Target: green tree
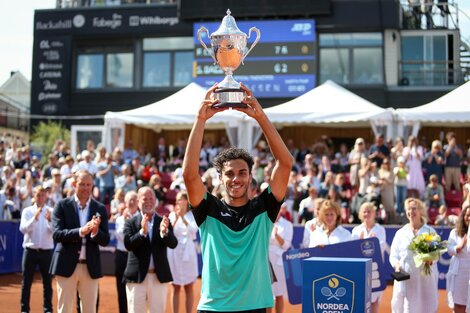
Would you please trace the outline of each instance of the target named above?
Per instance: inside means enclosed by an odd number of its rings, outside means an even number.
[[[33,131],[31,135],[31,145],[42,152],[43,155],[42,162],[47,162],[47,157],[52,151],[56,142],[59,140],[66,142],[69,147],[70,145],[70,131],[64,127],[61,123],[51,121],[46,122],[41,122],[33,128]]]

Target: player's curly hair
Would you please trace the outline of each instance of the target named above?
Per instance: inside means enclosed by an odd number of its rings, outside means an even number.
[[[244,149],[233,147],[227,149],[220,152],[217,156],[213,161],[213,165],[216,169],[219,174],[221,174],[225,163],[232,160],[238,159],[242,159],[247,163],[250,175],[254,162],[252,156]]]

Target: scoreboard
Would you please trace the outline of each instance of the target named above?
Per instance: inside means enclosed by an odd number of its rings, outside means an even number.
[[[314,19],[307,20],[287,20],[237,21],[238,28],[248,35],[248,31],[252,27],[258,28],[261,34],[260,41],[253,49],[234,73],[234,79],[248,86],[258,98],[273,98],[296,97],[316,87],[316,40]],[[221,22],[209,22],[205,23],[194,23],[193,33],[194,43],[194,57],[195,61],[193,74],[195,82],[204,87],[209,88],[215,83],[223,80],[225,75],[209,54],[202,46],[197,38],[197,32],[201,26],[206,27],[212,35],[219,27]],[[256,38],[256,33],[252,32],[247,44],[247,50]],[[202,39],[210,49],[210,41],[206,33],[202,33]]]

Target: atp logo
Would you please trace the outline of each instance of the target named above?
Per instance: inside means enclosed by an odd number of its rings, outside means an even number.
[[[373,242],[371,241],[365,241],[361,243],[361,250],[362,254],[366,257],[372,257],[372,256],[375,252],[375,246]]]
[[[332,274],[313,281],[313,313],[319,313],[338,312],[347,313],[353,313],[354,299],[354,282],[341,276],[334,274]]]
[[[292,32],[298,32],[303,34],[301,35],[307,35],[311,34],[312,30],[312,24],[310,23],[296,23],[292,26],[291,31]]]

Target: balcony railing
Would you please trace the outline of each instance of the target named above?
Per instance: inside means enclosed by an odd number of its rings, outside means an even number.
[[[56,8],[61,8],[86,7],[108,7],[126,5],[136,5],[159,4],[172,4],[176,3],[176,0],[57,0]]]
[[[431,0],[409,0],[400,2],[402,6],[403,22],[402,28],[407,29],[458,29],[459,22],[458,19],[458,5],[453,1],[439,2],[435,3]]]
[[[463,81],[462,73],[459,68],[455,68],[453,61],[401,61],[399,63],[399,84],[403,86],[445,86],[459,84]]]

